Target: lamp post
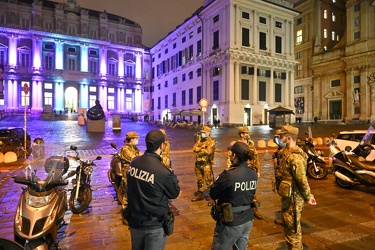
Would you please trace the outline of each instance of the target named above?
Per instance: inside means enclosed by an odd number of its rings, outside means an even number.
[[[27,98],[26,97],[29,92],[29,87],[27,83],[25,83],[23,87],[24,95],[24,157],[26,161],[27,151],[26,153],[27,148],[26,141],[27,140],[26,135],[27,134],[26,129],[26,120],[27,122],[26,115],[26,102]]]

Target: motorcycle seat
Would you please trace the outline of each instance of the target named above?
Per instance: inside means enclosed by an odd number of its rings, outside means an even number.
[[[360,168],[372,171],[375,171],[375,163],[368,161],[360,161],[358,156],[352,155],[348,155],[348,157],[352,162],[355,165]]]

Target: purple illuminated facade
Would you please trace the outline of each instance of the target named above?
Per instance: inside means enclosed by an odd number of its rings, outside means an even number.
[[[0,0],[1,7],[0,12],[0,65],[4,65],[3,95],[0,94],[0,110],[11,111],[22,111],[26,107],[33,114],[40,114],[48,108],[56,111],[73,110],[80,108],[89,108],[95,104],[95,100],[99,100],[105,111],[112,113],[142,113],[147,111],[148,101],[143,94],[143,87],[149,80],[149,72],[151,68],[149,52],[142,46],[142,30],[138,24],[130,20],[111,14],[82,8],[73,0],[68,0],[66,4],[49,1],[28,0],[10,1]],[[27,94],[23,91],[26,85],[30,88]]]

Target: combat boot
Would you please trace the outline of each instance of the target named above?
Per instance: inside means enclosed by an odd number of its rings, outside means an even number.
[[[204,199],[203,192],[201,192],[199,191],[197,195],[191,200],[193,202],[200,201]]]
[[[258,212],[257,207],[253,207],[254,216],[258,219],[261,220],[263,219],[262,215]]]

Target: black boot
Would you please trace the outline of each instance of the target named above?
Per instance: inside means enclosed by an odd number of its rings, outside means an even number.
[[[208,206],[213,206],[214,204],[214,200],[210,198],[208,202]]]
[[[194,197],[191,201],[193,202],[200,201],[204,199],[203,192],[201,192],[199,191],[195,198]]]

